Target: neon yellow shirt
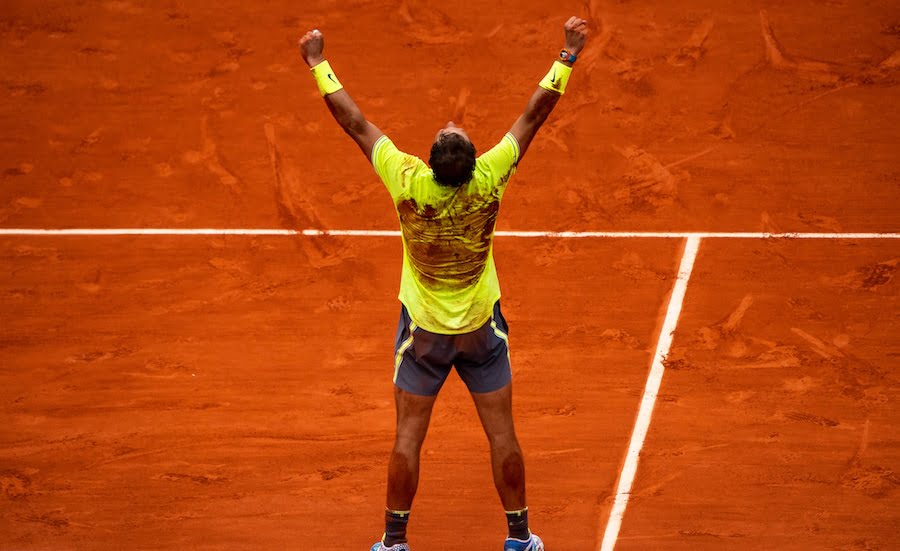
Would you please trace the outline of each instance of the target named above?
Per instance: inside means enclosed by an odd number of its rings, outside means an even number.
[[[399,151],[389,138],[382,136],[373,147],[372,162],[376,172],[390,192],[399,216],[404,254],[399,299],[406,307],[413,321],[427,331],[444,334],[459,334],[476,330],[491,317],[494,304],[500,297],[500,288],[492,253],[494,230],[501,200],[509,179],[514,174],[519,156],[519,148],[516,139],[509,132],[497,145],[477,158],[473,179],[457,188],[442,186],[435,181],[431,169],[419,158]]]

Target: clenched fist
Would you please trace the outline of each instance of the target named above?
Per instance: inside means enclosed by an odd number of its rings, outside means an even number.
[[[572,54],[577,55],[581,52],[584,46],[588,33],[587,21],[575,16],[571,16],[564,26],[565,32],[565,49]]]
[[[324,45],[324,36],[319,30],[315,29],[306,33],[299,41],[301,55],[307,64],[312,67],[324,61],[323,53]]]

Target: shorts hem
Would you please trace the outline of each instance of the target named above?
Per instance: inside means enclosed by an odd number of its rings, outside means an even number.
[[[443,384],[439,387],[433,392],[430,393],[417,390],[412,390],[405,385],[400,381],[394,382],[394,386],[404,391],[404,392],[418,396],[428,397],[437,396],[442,388]]]

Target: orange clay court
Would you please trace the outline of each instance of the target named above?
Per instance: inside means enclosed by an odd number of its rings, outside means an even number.
[[[0,549],[282,549],[363,550],[380,535],[394,418],[391,380],[402,250],[390,197],[352,141],[333,122],[296,48],[300,33],[316,27],[326,34],[326,55],[363,112],[402,148],[422,157],[447,119],[460,120],[481,152],[504,136],[562,45],[561,24],[574,13],[591,21],[592,35],[563,97],[511,182],[499,220],[499,233],[494,248],[511,333],[517,430],[525,453],[532,527],[553,551],[634,550],[887,550],[900,548],[900,240],[900,11],[895,1],[467,1],[454,4],[413,0],[357,2],[11,1],[1,6],[0,175]],[[436,405],[409,532],[413,550],[496,550],[504,535],[503,512],[492,484],[487,444],[464,384],[453,374]],[[359,230],[324,235],[304,230]],[[72,235],[31,231],[73,229]]]

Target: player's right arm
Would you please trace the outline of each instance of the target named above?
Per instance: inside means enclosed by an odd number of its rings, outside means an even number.
[[[339,82],[327,63],[323,55],[324,38],[321,32],[316,30],[305,33],[299,43],[302,57],[312,70],[329,111],[340,126],[357,144],[367,158],[371,160],[373,148],[376,142],[384,134],[375,125],[366,119],[362,112],[349,94]]]
[[[517,120],[510,131],[518,143],[520,161],[538,130],[546,120],[559,100],[561,93],[553,89],[551,85],[549,90],[543,86],[538,86],[528,103],[523,114]],[[583,49],[588,33],[587,22],[580,18],[573,16],[564,24],[565,34],[565,50],[577,57]],[[558,61],[564,65],[571,68],[574,63],[570,61]],[[553,81],[559,75],[548,75],[548,80]]]

